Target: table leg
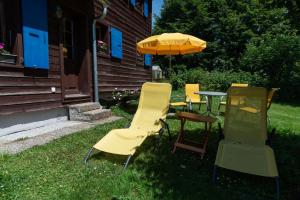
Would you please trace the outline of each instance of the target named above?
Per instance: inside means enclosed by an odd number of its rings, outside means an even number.
[[[208,127],[207,125],[207,121],[205,124],[205,136],[203,146],[202,148],[204,152],[201,154],[201,158],[202,160],[206,152],[206,149],[208,141],[209,134],[211,130],[212,124],[213,123],[208,123]]]
[[[207,100],[208,98],[207,105],[207,110],[208,116],[211,112],[212,106],[212,96],[206,96],[208,97]]]
[[[184,124],[185,126],[186,119],[182,119],[181,122],[181,127],[180,132],[179,136],[180,134],[179,142],[183,142],[184,138]]]
[[[174,146],[172,153],[175,153],[176,149],[176,143],[181,143],[183,141],[184,133],[184,124],[185,126],[186,119],[182,119],[180,120],[181,122],[180,131],[177,138],[175,143]]]

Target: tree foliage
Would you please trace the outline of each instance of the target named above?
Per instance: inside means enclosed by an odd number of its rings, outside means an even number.
[[[237,71],[243,70],[253,73],[261,72],[261,75],[269,78],[268,86],[274,86],[285,81],[283,77],[293,73],[298,73],[296,69],[296,63],[300,61],[299,48],[300,50],[299,36],[297,30],[299,27],[299,4],[297,0],[286,1],[284,0],[191,0],[187,1],[177,0],[165,0],[161,15],[157,19],[154,31],[155,35],[165,32],[180,32],[190,34],[198,37],[207,41],[207,49],[198,54],[185,56],[181,59],[177,59],[175,63],[187,63],[189,68],[200,67],[210,71],[213,70],[226,71],[230,70]]]

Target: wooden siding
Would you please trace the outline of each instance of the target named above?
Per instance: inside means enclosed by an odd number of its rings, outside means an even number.
[[[47,76],[43,76],[43,71],[37,70],[29,70],[22,67],[24,66],[15,66],[0,64],[0,115],[9,114],[19,112],[25,112],[37,110],[41,110],[60,107],[61,106],[61,92],[60,75],[60,71],[57,71],[51,68]],[[51,87],[56,87],[56,93],[51,93]],[[52,60],[52,57],[49,58]]]
[[[100,97],[106,99],[110,97],[114,88],[123,89],[133,89],[140,88],[143,83],[151,80],[151,68],[144,68],[144,60],[143,56],[138,56],[136,50],[136,42],[137,42],[147,37],[151,34],[151,19],[152,1],[149,1],[149,18],[143,17],[142,0],[137,1],[138,3],[135,8],[130,7],[127,0],[111,0],[107,15],[103,23],[109,26],[118,28],[123,34],[123,60],[118,60],[102,54],[98,54],[98,77]],[[100,3],[99,5],[96,0],[95,11],[96,15],[100,14],[102,9]]]
[[[24,112],[39,110],[43,110],[61,107],[61,85],[59,60],[59,56],[57,53],[58,45],[50,41],[49,46],[49,51],[50,67],[49,71],[45,70],[31,69],[26,68],[22,65],[23,59],[22,34],[21,19],[20,13],[21,7],[19,0],[12,0],[15,4],[10,12],[14,14],[11,19],[13,28],[12,30],[15,37],[15,44],[13,52],[18,54],[18,58],[17,65],[0,63],[0,116],[13,113]],[[51,92],[51,87],[56,87],[56,93]],[[56,34],[58,33],[52,32]]]
[[[22,35],[20,4],[16,3],[14,10],[15,15],[12,21],[15,25],[14,35],[16,35],[15,46],[18,45],[13,51],[18,54],[18,64],[16,65],[0,63],[0,119],[1,121],[1,116],[14,113],[44,110],[63,107],[62,83],[61,76],[63,68],[62,54],[60,40],[58,19],[49,12],[48,24],[49,30],[49,63],[50,65],[49,70],[27,69],[22,64],[23,58]],[[61,2],[62,6],[71,5],[76,11],[88,14],[84,9],[88,9],[93,10],[90,5],[93,5],[93,0],[90,1],[86,8],[80,8],[80,5],[72,3],[70,0],[65,0]],[[91,101],[90,96],[84,99],[80,99],[79,103],[82,101]],[[78,103],[78,99],[70,99],[70,103]],[[51,93],[51,87],[56,87],[56,93]],[[18,0],[14,0],[12,1],[19,2]],[[89,16],[93,16],[90,12]]]
[[[19,0],[13,0],[16,4],[14,12],[16,14],[11,18],[12,22],[11,26],[14,27],[13,34],[15,37],[13,52],[18,54],[17,65],[6,64],[0,63],[0,119],[5,115],[15,113],[50,109],[64,106],[63,89],[62,85],[63,61],[62,45],[59,38],[59,25],[53,15],[49,17],[49,58],[50,66],[49,70],[39,70],[25,68],[22,64],[23,60],[22,34],[20,10]],[[115,87],[121,88],[134,89],[141,86],[143,82],[151,81],[151,73],[150,68],[144,68],[144,63],[143,56],[137,56],[135,46],[136,42],[150,35],[151,31],[151,11],[147,20],[143,15],[140,3],[135,9],[129,7],[126,0],[111,0],[108,15],[104,21],[107,25],[119,28],[123,33],[123,59],[118,61],[107,56],[98,54],[98,71],[99,89],[101,97],[110,96],[112,91]],[[73,6],[73,9],[87,15],[89,23],[86,28],[90,29],[89,35],[91,35],[92,15],[96,16],[100,14],[101,10],[101,6],[97,0],[89,0],[85,8],[76,5],[76,2],[69,0],[64,0],[59,2],[64,6]],[[91,71],[91,52],[87,49],[86,56],[83,60],[89,66],[83,70],[86,70],[87,77],[83,76],[79,78],[90,83],[86,85],[91,88],[92,84]],[[85,99],[81,99],[81,101],[91,101],[91,97],[88,95]],[[81,103],[74,99],[70,99],[69,103]],[[56,87],[56,93],[51,93],[51,87]],[[92,95],[90,88],[82,88]],[[85,41],[91,45],[87,48],[92,48],[92,41]],[[149,3],[149,10],[151,10],[151,3]],[[84,10],[91,10],[87,14]],[[90,37],[85,40],[91,40]]]

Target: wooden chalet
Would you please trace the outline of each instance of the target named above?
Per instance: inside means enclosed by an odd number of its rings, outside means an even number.
[[[35,111],[44,111],[60,108],[64,108],[68,105],[78,103],[98,101],[95,97],[109,99],[114,88],[125,89],[135,89],[140,87],[143,82],[151,81],[151,57],[138,55],[136,49],[136,42],[143,39],[151,34],[152,0],[110,0],[107,14],[103,20],[103,5],[97,0],[0,0],[0,120],[11,114],[28,113]],[[93,61],[93,42],[97,42],[96,54],[97,66]],[[93,23],[95,19],[96,25],[94,38],[93,35]],[[1,47],[4,43],[5,52]],[[93,70],[96,65],[98,70]]]

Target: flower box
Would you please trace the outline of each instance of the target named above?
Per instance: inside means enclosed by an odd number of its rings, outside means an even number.
[[[4,53],[0,53],[0,63],[3,63],[16,64],[17,59],[17,55],[10,54]]]

